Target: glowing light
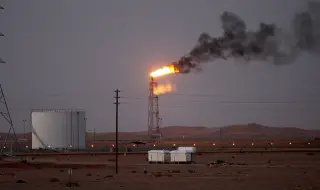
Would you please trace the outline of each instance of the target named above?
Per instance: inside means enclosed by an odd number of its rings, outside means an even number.
[[[176,144],[173,144],[173,146],[176,146]]]
[[[114,144],[112,144],[112,147],[114,147]]]
[[[254,143],[252,143],[252,146],[254,146]]]
[[[163,84],[157,85],[154,89],[154,94],[157,95],[169,93],[175,90],[176,89],[175,85],[168,83],[167,84]]]
[[[137,145],[133,144],[134,147]]]
[[[176,73],[180,72],[179,71],[174,65],[168,65],[170,66],[165,66],[152,72],[151,72],[150,76],[155,78],[158,77],[165,75]]]
[[[290,145],[293,143],[289,142]]]
[[[153,146],[155,147],[157,145],[154,144]]]
[[[28,148],[28,146],[25,147]]]
[[[235,143],[231,144],[234,146],[235,146]]]
[[[215,143],[213,143],[213,146],[215,146]]]
[[[309,145],[312,143],[308,142],[308,146]]]
[[[91,147],[93,148],[94,146],[92,143]]]
[[[193,146],[196,146],[196,144],[193,144]]]

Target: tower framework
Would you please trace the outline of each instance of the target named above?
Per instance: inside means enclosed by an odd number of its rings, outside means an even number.
[[[12,142],[15,142],[16,145],[18,145],[18,140],[13,126],[13,122],[11,118],[10,112],[8,106],[4,92],[1,83],[0,86],[0,114],[6,121],[9,125],[10,128],[9,129],[8,133],[3,137],[0,136],[0,142],[2,142],[1,150],[1,154],[3,153],[5,148],[6,148],[6,142],[7,144],[9,140],[12,146]],[[0,59],[0,63],[4,64],[6,63],[1,57]],[[0,10],[3,10],[4,8],[4,7],[0,5]],[[4,34],[0,32],[0,37],[4,36]],[[9,138],[10,136],[11,138],[11,133],[13,133],[13,139]],[[18,146],[17,148],[19,148]]]
[[[0,111],[0,115],[2,115],[5,120],[6,120],[10,127],[8,132],[5,136],[3,140],[1,137],[1,142],[3,143],[1,147],[1,154],[3,153],[5,146],[6,148],[6,143],[8,143],[8,141],[15,142],[16,145],[18,145],[18,141],[13,124],[13,123],[10,112],[8,106],[3,89],[1,83],[0,85],[0,104],[1,108],[2,106],[4,107],[4,111]],[[11,137],[10,139],[12,133],[13,135],[13,140]],[[2,107],[1,110],[3,110]]]
[[[160,122],[161,118],[159,116],[159,98],[158,96],[154,94],[154,89],[156,88],[157,84],[154,79],[153,77],[150,78],[149,87],[148,106],[148,136],[150,140],[153,140],[160,141],[162,137],[162,135],[160,131]]]

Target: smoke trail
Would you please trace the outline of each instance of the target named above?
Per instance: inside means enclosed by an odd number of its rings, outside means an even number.
[[[179,61],[173,63],[175,67],[177,67],[181,73],[188,73],[193,69],[200,69],[200,63],[211,61],[215,59],[225,59],[232,58],[243,59],[247,61],[259,61],[263,60],[267,61],[271,61],[275,64],[285,64],[292,63],[301,52],[306,52],[318,54],[320,51],[320,3],[315,1],[309,2],[306,10],[302,12],[295,14],[292,20],[292,26],[288,33],[273,24],[260,23],[259,27],[257,31],[252,31],[248,30],[245,23],[240,17],[233,13],[229,12],[224,12],[220,17],[222,25],[223,33],[222,37],[212,37],[206,33],[201,34],[195,47],[185,56],[181,57]]]
[[[293,23],[294,34],[298,40],[298,46],[302,49],[308,51],[312,53],[319,53],[320,47],[320,2],[313,1],[308,3],[308,6],[306,11],[299,13],[298,13],[294,16]]]

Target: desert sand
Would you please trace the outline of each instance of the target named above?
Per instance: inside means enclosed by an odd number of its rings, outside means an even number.
[[[6,162],[2,161],[0,165],[1,167],[0,186],[2,190],[29,189],[35,190],[40,189],[64,189],[67,184],[71,182],[77,185],[76,189],[96,189],[126,189],[130,190],[141,189],[169,190],[184,189],[190,190],[201,189],[201,190],[224,189],[268,190],[273,189],[320,189],[320,153],[307,153],[236,153],[232,154],[226,153],[204,154],[196,156],[196,164],[181,165],[155,164],[148,164],[146,160],[146,155],[123,155],[119,156],[119,173],[115,174],[115,155],[89,156],[62,156],[40,157],[28,158],[31,164]],[[218,160],[226,161],[226,163],[209,166],[207,164]],[[73,167],[71,179],[69,179],[68,169]],[[18,180],[22,180],[26,183],[17,183]]]

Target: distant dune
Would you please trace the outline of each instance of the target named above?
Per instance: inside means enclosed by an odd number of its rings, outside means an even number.
[[[259,140],[304,140],[313,139],[320,136],[320,130],[309,130],[297,128],[283,127],[270,127],[257,124],[249,124],[245,125],[233,125],[231,126],[210,128],[206,127],[196,127],[174,126],[170,126],[161,128],[164,138],[168,140],[185,139],[193,139],[206,140],[211,139],[234,140],[252,140],[250,139]],[[119,133],[120,139],[125,140],[131,140],[146,139],[147,131],[141,132],[133,132]],[[115,135],[114,133],[101,133],[96,135],[96,140],[113,140]]]
[[[265,126],[253,123],[254,124],[239,125],[235,125],[223,127],[217,127],[213,128],[203,127],[170,126],[161,128],[164,138],[168,140],[186,140],[190,139],[195,140],[221,140],[287,140],[306,140],[313,139],[316,137],[320,137],[320,130],[309,130],[297,128],[283,127],[273,127]],[[119,139],[124,140],[147,140],[147,131],[140,132],[119,132]],[[96,140],[115,140],[115,132],[109,132],[107,133],[96,133],[95,136]],[[26,134],[27,139],[31,139],[31,134],[30,133]],[[90,140],[93,136],[92,133],[88,133],[88,137]],[[18,138],[23,138],[23,134],[17,134]],[[3,141],[5,133],[0,133]]]
[[[246,140],[250,139],[259,140],[296,140],[313,139],[320,135],[320,130],[308,130],[297,128],[281,127],[283,128],[277,127],[270,127],[257,124],[250,124],[246,125],[234,125],[226,127],[219,128],[215,130],[208,128],[208,130],[201,134],[195,134],[189,138],[205,139],[209,139],[242,140]]]

